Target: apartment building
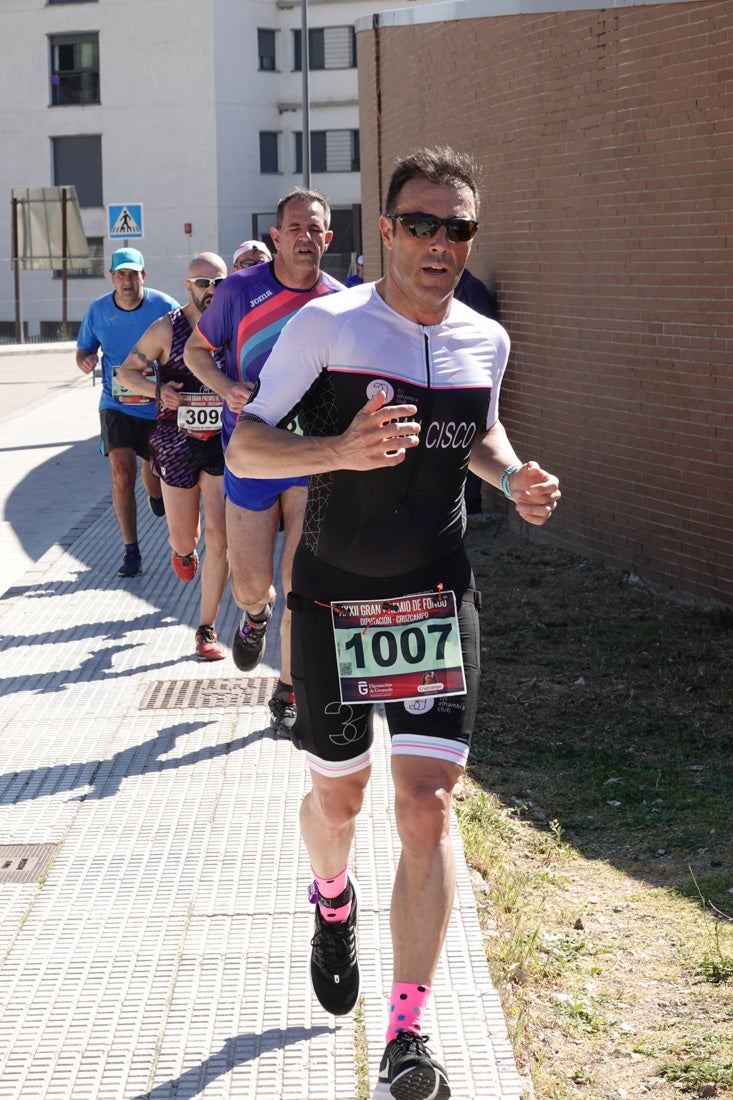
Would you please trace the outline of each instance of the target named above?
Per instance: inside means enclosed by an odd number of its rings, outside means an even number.
[[[75,185],[90,252],[89,267],[77,271],[21,270],[19,276],[23,328],[28,337],[52,339],[59,333],[63,300],[72,332],[90,300],[106,291],[110,252],[125,241],[144,251],[149,284],[179,296],[188,257],[209,248],[228,259],[239,240],[267,234],[278,197],[303,181],[303,127],[310,133],[310,183],[332,201],[335,237],[325,266],[338,276],[345,276],[359,247],[360,160],[355,22],[381,8],[379,0],[4,0],[0,8],[0,34],[6,45],[0,76],[2,158],[0,168],[0,339],[12,339],[16,314],[11,197],[15,189]],[[132,212],[130,237],[109,237],[120,231],[120,211]],[[307,82],[303,80],[304,28],[307,32]]]

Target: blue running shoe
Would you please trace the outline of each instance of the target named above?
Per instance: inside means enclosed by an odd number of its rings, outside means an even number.
[[[125,553],[122,565],[118,571],[117,576],[123,578],[130,578],[138,576],[142,573],[142,559],[139,549],[127,549]]]

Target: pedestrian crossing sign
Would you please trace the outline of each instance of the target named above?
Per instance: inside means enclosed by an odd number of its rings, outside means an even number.
[[[108,204],[108,237],[112,239],[129,238],[143,238],[143,215],[141,203]]]

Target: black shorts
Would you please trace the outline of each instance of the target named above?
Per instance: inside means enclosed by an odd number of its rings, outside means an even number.
[[[455,593],[467,694],[385,703],[385,711],[394,754],[429,756],[463,765],[467,758],[475,719],[480,667],[480,646],[478,616],[479,598],[468,558],[462,548],[448,558],[406,575],[374,578],[347,573],[316,559],[301,543],[296,551],[288,606],[292,611],[291,636],[292,675],[297,707],[297,719],[292,732],[295,745],[307,752],[311,767],[330,778],[350,774],[370,765],[373,739],[373,704],[341,703],[330,602],[354,599],[377,600],[434,590],[439,584]]]
[[[149,439],[157,421],[133,416],[115,409],[100,409],[100,416],[102,452],[106,457],[113,449],[130,448],[140,457],[145,460],[149,459]]]
[[[179,430],[177,426],[164,421],[159,421],[150,436],[149,445],[154,470],[168,486],[189,489],[197,485],[202,471],[216,477],[224,475],[224,461],[220,432],[205,440],[195,438]]]

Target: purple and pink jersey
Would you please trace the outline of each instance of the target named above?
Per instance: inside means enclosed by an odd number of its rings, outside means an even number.
[[[223,350],[225,371],[231,381],[255,383],[281,331],[292,315],[308,302],[343,289],[342,284],[323,271],[316,285],[308,290],[291,289],[280,283],[274,276],[271,264],[260,264],[248,269],[233,273],[219,286],[211,302],[199,320],[197,329],[213,351]],[[222,445],[225,450],[238,418],[224,402],[222,418]]]

